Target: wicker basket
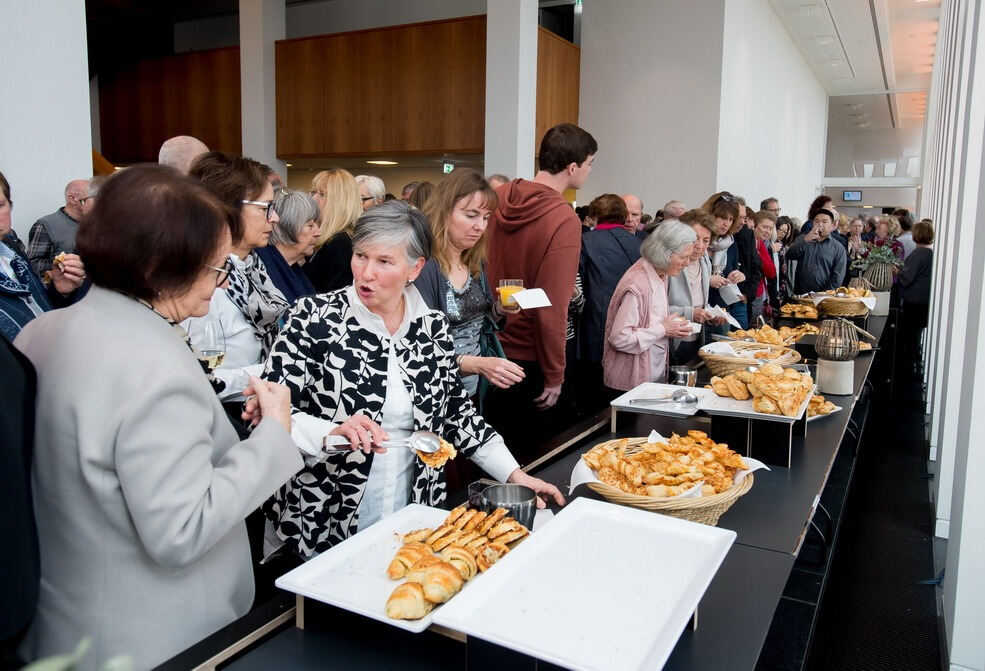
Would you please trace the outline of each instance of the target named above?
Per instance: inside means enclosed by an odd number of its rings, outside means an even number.
[[[715,526],[723,513],[728,510],[735,501],[753,486],[754,476],[751,472],[737,485],[723,493],[696,498],[658,498],[629,494],[613,486],[600,482],[589,482],[588,487],[611,502],[643,509],[699,523]],[[630,446],[637,446],[646,442],[646,438],[630,439]],[[618,442],[617,438],[602,445]]]
[[[857,298],[845,297],[829,297],[821,301],[818,305],[819,310],[825,314],[834,316],[851,317],[859,317],[868,315],[869,310],[863,302]]]
[[[801,355],[795,350],[787,347],[758,343],[735,341],[729,343],[736,352],[740,354],[738,357],[711,353],[699,350],[699,354],[705,364],[713,375],[723,376],[753,366],[758,366],[768,361],[772,361],[782,366],[789,366],[801,361]],[[766,351],[770,353],[770,359],[755,358],[754,353]]]

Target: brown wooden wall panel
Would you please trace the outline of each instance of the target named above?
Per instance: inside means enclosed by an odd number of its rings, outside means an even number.
[[[549,128],[560,123],[566,122],[578,124],[579,111],[580,49],[573,44],[557,36],[543,28],[539,28],[538,35],[537,92],[536,117],[536,137],[535,144],[539,147],[540,140]]]
[[[192,135],[206,143],[210,148],[237,154],[241,152],[240,64],[238,47],[183,54],[142,62],[114,73],[101,74],[99,83],[100,111],[101,153],[114,163],[156,161],[161,142],[176,135]]]
[[[428,154],[446,152],[481,153],[484,143],[485,85],[485,16],[480,16],[281,41],[276,44],[277,148],[279,158],[333,155],[366,155],[378,153]]]

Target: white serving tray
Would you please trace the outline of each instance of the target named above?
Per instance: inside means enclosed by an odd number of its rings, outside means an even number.
[[[646,382],[626,392],[611,402],[611,406],[620,411],[676,417],[680,418],[694,416],[698,411],[698,404],[689,405],[676,403],[642,404],[631,404],[629,400],[639,398],[658,398],[664,396],[670,396],[675,390],[686,389],[695,394],[700,400],[709,394],[714,395],[713,391],[698,387],[689,387],[660,383]]]
[[[818,415],[811,417],[807,417],[807,422],[812,422],[816,420],[821,419],[825,417],[828,417],[842,411],[844,409],[840,406],[836,406],[836,408],[826,415]]]
[[[385,614],[386,602],[392,592],[403,580],[390,580],[385,572],[401,543],[394,534],[422,528],[438,526],[448,515],[448,511],[418,504],[411,504],[349,538],[276,580],[277,587],[375,619],[418,634],[430,625],[434,611],[420,620],[393,620]]]
[[[580,497],[564,508],[547,527],[524,542],[524,553],[508,553],[485,578],[434,612],[435,623],[571,669],[624,671],[662,668],[737,535],[732,531]]]
[[[787,423],[793,423],[803,418],[808,404],[816,389],[816,384],[814,390],[807,394],[798,411],[797,415],[793,417],[758,412],[753,409],[753,399],[739,400],[729,397],[722,397],[709,390],[710,395],[699,398],[698,409],[710,415],[718,415],[729,416]]]

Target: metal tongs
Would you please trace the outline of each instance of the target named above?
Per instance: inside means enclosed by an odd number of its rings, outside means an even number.
[[[402,448],[411,449],[426,454],[436,453],[440,448],[440,439],[435,433],[428,431],[415,431],[407,438],[384,441],[374,446],[389,449]],[[323,451],[328,454],[333,454],[351,451],[349,439],[344,436],[328,435],[323,437]],[[331,446],[340,446],[337,450]]]
[[[693,404],[698,402],[697,396],[685,389],[679,389],[674,391],[672,395],[668,396],[652,398],[638,398],[629,400],[629,404],[643,404],[666,403]]]
[[[837,319],[849,325],[868,339],[874,342],[876,341],[876,337],[869,332],[861,328],[854,323],[842,317],[838,316]]]

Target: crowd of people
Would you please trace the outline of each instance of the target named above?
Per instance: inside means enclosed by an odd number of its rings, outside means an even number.
[[[637,195],[604,193],[576,211],[561,194],[584,186],[599,147],[590,133],[570,123],[548,130],[540,144],[538,172],[530,181],[459,168],[438,183],[411,183],[393,198],[378,177],[331,169],[314,175],[308,192],[287,188],[270,168],[248,158],[211,151],[192,137],[173,138],[162,146],[159,164],[129,167],[107,179],[74,180],[65,188],[64,206],[33,224],[26,247],[11,229],[11,187],[0,173],[0,355],[11,414],[3,415],[3,433],[22,448],[3,453],[4,525],[9,540],[27,551],[5,561],[12,586],[0,629],[5,655],[32,659],[69,651],[86,634],[94,639],[87,669],[116,654],[130,654],[140,668],[156,665],[245,613],[253,604],[258,561],[306,561],[411,502],[436,505],[480,475],[532,487],[541,504],[565,502],[557,488],[523,471],[548,437],[573,423],[571,408],[601,408],[613,394],[647,381],[666,381],[669,366],[692,361],[711,334],[728,331],[728,318],[745,328],[772,313],[794,293],[833,289],[852,279],[854,262],[876,243],[899,253],[898,284],[910,349],[917,347],[929,305],[933,227],[902,210],[870,220],[846,217],[823,195],[810,204],[806,223],[783,215],[777,197],[764,198],[757,211],[733,192],[718,191],[693,210],[673,199],[651,217]],[[427,466],[408,450],[385,450],[382,442],[429,430],[452,442],[461,456],[442,470]],[[543,288],[551,304],[524,311],[501,287]],[[322,443],[327,436],[343,436],[351,450],[327,453]]]

